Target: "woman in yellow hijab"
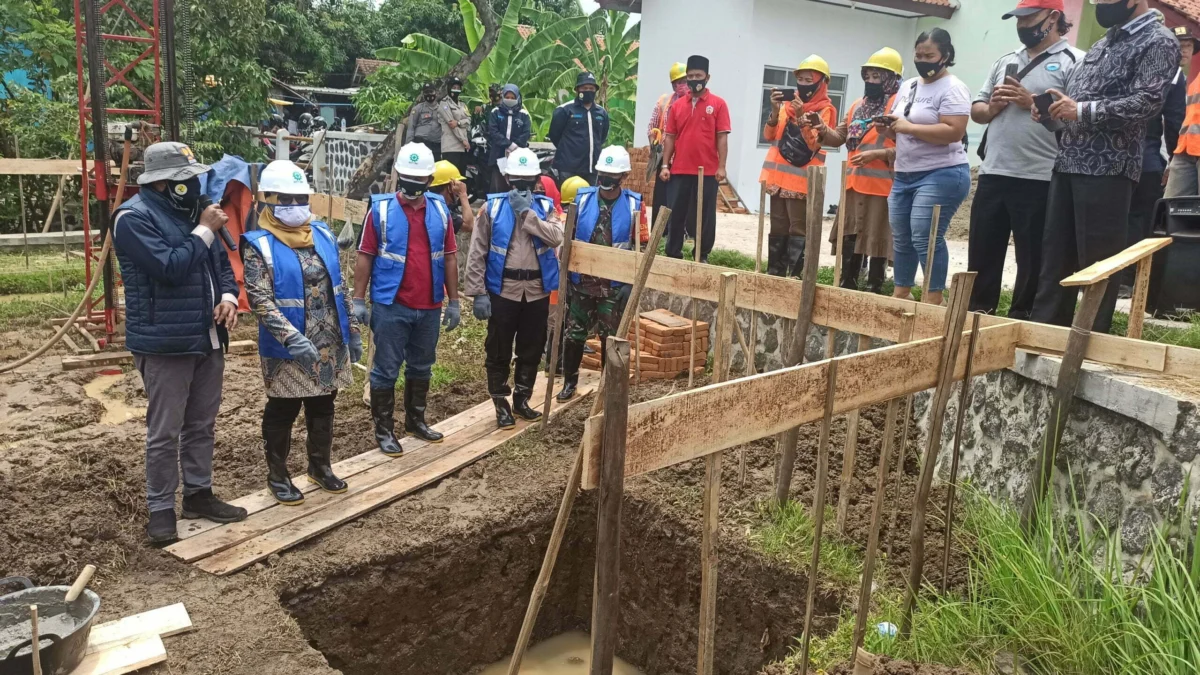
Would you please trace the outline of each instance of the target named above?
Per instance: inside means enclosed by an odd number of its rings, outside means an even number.
[[[262,431],[268,470],[268,486],[277,502],[288,506],[303,503],[303,493],[292,484],[287,466],[292,426],[303,405],[307,434],[308,480],[327,492],[343,493],[348,485],[334,474],[330,464],[333,436],[334,402],[338,389],[353,384],[351,364],[362,358],[362,340],[343,289],[336,237],[324,222],[313,220],[308,204],[311,191],[303,171],[290,161],[281,160],[270,163],[262,172],[259,185],[262,195],[257,223],[260,229],[244,234],[242,251],[245,267],[245,285],[251,309],[259,321],[259,351],[268,400],[263,414]]]

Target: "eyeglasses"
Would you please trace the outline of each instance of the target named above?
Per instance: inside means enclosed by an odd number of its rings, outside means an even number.
[[[309,205],[309,195],[298,195],[278,194],[277,199],[279,205]]]

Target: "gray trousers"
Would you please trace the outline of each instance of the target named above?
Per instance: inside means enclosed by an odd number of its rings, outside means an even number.
[[[184,497],[211,488],[216,416],[221,402],[224,364],[223,352],[219,348],[208,355],[134,355],[135,365],[142,377],[147,396],[146,485],[149,511],[174,509],[176,492],[182,468]]]
[[[1169,168],[1168,179],[1164,194],[1165,198],[1200,195],[1200,177],[1198,179],[1197,158],[1182,154],[1177,154],[1172,158]]]

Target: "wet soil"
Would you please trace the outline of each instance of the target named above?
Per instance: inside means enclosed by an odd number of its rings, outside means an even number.
[[[874,675],[975,675],[974,671],[958,668],[953,668],[941,665],[917,664],[907,661],[892,659],[886,656],[879,656],[874,671]],[[836,666],[828,671],[828,675],[852,675],[854,671],[854,665],[851,661]]]
[[[100,621],[183,601],[197,630],[168,639],[165,672],[272,675],[343,672],[463,673],[503,656],[515,638],[587,411],[586,403],[570,411],[546,432],[517,438],[487,458],[438,483],[229,578],[212,577],[144,543],[144,423],[99,424],[105,406],[83,392],[93,371],[60,371],[53,356],[0,379],[0,576],[27,575],[40,584],[68,583],[86,562],[101,567],[92,586],[103,598]],[[652,674],[694,671],[699,577],[699,524],[703,462],[699,460],[628,480],[626,493],[620,655]],[[722,476],[718,629],[718,673],[750,673],[787,654],[803,618],[806,575],[767,559],[749,546],[746,534],[764,500],[772,495],[775,443],[769,439],[746,445],[747,482],[738,482],[738,448],[725,453]],[[224,400],[217,421],[214,486],[218,496],[231,498],[260,489],[265,475],[259,426],[264,399],[257,357],[236,355],[226,361]],[[553,586],[537,629],[537,638],[587,626],[590,615],[594,495],[585,492],[578,501]],[[863,410],[847,537],[865,546],[883,418],[883,407]],[[338,395],[334,461],[373,449],[368,415],[358,386]],[[484,400],[481,363],[468,362],[464,378],[431,393],[429,420],[440,420]],[[822,582],[815,609],[817,632],[832,630],[842,607],[855,601],[856,591]],[[810,503],[818,426],[803,428],[792,497]],[[942,520],[932,507],[926,534],[926,578],[938,582]],[[909,509],[902,504],[888,574],[899,578],[907,566]],[[838,418],[832,428],[829,504],[837,504],[845,421]],[[108,390],[132,404],[144,401],[138,375],[126,366],[126,377]],[[40,328],[0,333],[11,344],[41,344],[53,331]],[[663,396],[682,384],[658,381],[633,390],[638,401]],[[910,441],[900,495],[914,493],[916,459]],[[303,447],[303,424],[298,422],[292,447]],[[292,453],[291,470],[303,470],[302,453]]]

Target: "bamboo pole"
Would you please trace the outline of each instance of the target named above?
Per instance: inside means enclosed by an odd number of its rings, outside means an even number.
[[[1042,446],[1029,480],[1030,485],[1021,519],[1022,528],[1027,534],[1033,530],[1053,475],[1055,459],[1072,406],[1084,357],[1098,310],[1108,283],[1106,278],[1084,288],[1083,297],[1076,312],[1060,366],[1056,387],[1054,405],[1044,433]]]
[[[816,484],[813,507],[813,539],[806,600],[806,606],[801,645],[799,673],[808,673],[809,651],[812,634],[812,627],[824,515],[827,481],[829,440],[835,395],[837,367],[840,358],[829,360],[825,398],[825,409],[820,432],[817,456],[817,467]]]
[[[28,237],[26,213],[25,194],[23,184],[23,178],[19,173],[17,176],[19,200],[20,219],[23,241],[23,250],[26,268],[30,267],[30,259],[28,247]],[[13,138],[14,150],[14,157],[20,159],[19,139],[15,134]]]
[[[845,208],[848,185],[848,162],[844,160],[841,164],[841,192],[835,226],[836,230],[834,246],[834,273],[832,285],[836,287],[840,286],[845,230]],[[831,327],[827,327],[825,353],[825,358],[831,358],[834,354],[837,331]],[[821,218],[821,210],[817,210],[817,217]]]
[[[812,322],[812,315],[815,299],[819,262],[819,253],[822,221],[819,215],[823,203],[826,171],[824,167],[809,167],[807,174],[809,197],[806,232],[805,261],[802,277],[801,298],[791,342],[784,356],[784,367],[791,367],[803,363],[808,332]],[[781,505],[787,502],[794,465],[800,428],[796,427],[779,434],[777,441],[780,456],[776,478],[776,501]]]
[[[845,535],[851,485],[854,472],[858,439],[858,424],[860,416],[860,409],[855,409],[846,416],[847,424],[845,441],[843,451],[843,463],[836,519],[836,525],[839,533]],[[870,349],[870,335],[860,334],[857,343],[856,353],[861,353]]]
[[[715,644],[717,587],[719,508],[722,450],[705,456],[704,498],[702,512],[701,572],[702,571],[697,672],[701,675],[711,675],[713,671]],[[713,383],[724,381],[731,355],[736,306],[737,277],[736,273],[722,273],[720,283],[715,323]]]
[[[931,281],[931,276],[932,269],[935,259],[935,250],[936,246],[938,225],[940,220],[941,204],[935,204],[932,211],[931,230],[929,236],[925,268],[922,283],[922,296],[921,301],[928,303],[928,294]]]
[[[49,231],[55,215],[61,203],[66,177],[65,175],[59,175],[59,183],[55,195],[52,200],[42,227],[41,233],[46,235]]]
[[[571,510],[581,482],[583,463],[583,440],[581,439],[577,453],[571,468],[543,563],[533,589],[520,632],[509,665],[507,675],[517,675],[526,650],[552,575],[558,552],[564,537]],[[671,208],[661,207],[644,256],[616,334],[623,335],[628,333],[630,322],[636,314],[635,308],[640,304],[640,298],[647,281],[663,232],[671,214]],[[594,416],[602,411],[605,385],[602,375],[589,416]]]
[[[618,638],[619,620],[620,554],[621,508],[623,496],[625,453],[629,399],[630,342],[611,335],[603,348],[607,351],[604,368],[607,385],[604,395],[605,417],[597,511],[596,563],[591,628],[591,675],[611,675]]]
[[[700,262],[703,236],[703,203],[704,181],[704,167],[700,166],[698,170],[697,198],[696,211],[694,247],[693,254],[694,262]],[[695,359],[697,340],[698,319],[697,315],[696,298],[690,298],[689,304],[692,324],[691,329],[691,340],[689,352],[689,363],[687,388],[691,389],[694,381]]]
[[[873,504],[867,548],[864,557],[864,565],[860,588],[859,601],[853,638],[852,653],[862,646],[873,587],[873,579],[879,544],[880,528],[884,504],[886,500],[888,474],[900,399],[895,398],[888,401],[885,423],[883,443],[877,470],[876,488]],[[902,317],[901,332],[898,343],[905,343],[911,340],[916,314],[906,313]]]
[[[962,430],[965,418],[966,410],[970,402],[973,364],[981,314],[977,312],[972,314],[972,322],[969,338],[965,374],[960,388],[959,407],[957,412],[950,471],[945,510],[946,517],[942,565],[941,592],[945,594],[948,584],[948,576],[952,534],[954,522],[954,501],[959,469]]]
[[[569,297],[569,265],[577,219],[577,205],[571,202],[568,209],[564,233],[564,241],[559,262],[559,282],[558,301],[554,309],[551,329],[552,333],[550,359],[548,366],[547,383],[542,411],[542,428],[546,429],[550,427],[553,401],[553,392],[562,340],[562,325]]]
[[[929,426],[919,482],[915,497],[910,535],[910,568],[901,622],[901,635],[907,638],[910,634],[912,614],[921,582],[924,559],[924,532],[928,500],[931,489],[936,458],[941,446],[942,420],[948,400],[971,292],[976,272],[963,272],[955,275],[950,304],[945,316],[944,344],[936,385],[930,407]]]
[[[755,255],[755,265],[754,270],[755,274],[761,273],[762,253],[766,215],[767,195],[765,182],[760,182],[760,198],[757,237]],[[757,347],[757,312],[752,309],[750,317],[750,330],[749,343],[755,351],[747,353],[747,357],[753,365]],[[753,372],[754,366],[750,371]]]

